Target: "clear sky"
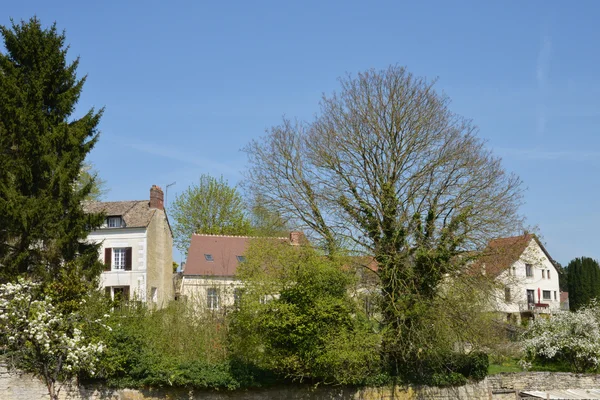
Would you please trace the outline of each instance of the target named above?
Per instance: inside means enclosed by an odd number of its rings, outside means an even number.
[[[240,150],[250,139],[263,135],[266,128],[279,123],[283,115],[307,120],[317,112],[320,95],[338,89],[337,77],[371,68],[382,69],[393,63],[403,65],[416,75],[439,79],[437,87],[452,99],[452,110],[475,121],[488,144],[503,160],[505,167],[521,176],[528,188],[522,210],[531,225],[538,225],[550,255],[565,265],[572,258],[585,255],[600,259],[600,183],[600,79],[598,73],[600,62],[600,1],[388,1],[269,1],[30,1],[3,1],[0,24],[9,24],[9,16],[17,20],[38,16],[45,25],[53,22],[66,31],[71,56],[81,56],[79,74],[89,74],[78,109],[79,115],[91,106],[107,108],[101,123],[101,140],[90,157],[110,190],[105,200],[148,199],[150,185],[177,182],[168,193],[169,200],[203,174],[222,175],[233,184],[240,181],[247,159]]]

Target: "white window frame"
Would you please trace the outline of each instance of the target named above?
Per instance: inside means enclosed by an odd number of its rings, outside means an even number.
[[[217,288],[207,288],[207,308],[210,310],[219,310],[220,303],[219,298],[219,289]]]
[[[109,216],[111,217],[107,217],[107,227],[110,228],[118,228],[122,227],[122,217],[118,216]]]
[[[126,262],[126,256],[127,248],[113,248],[112,251],[112,269],[115,270],[119,271],[123,271],[125,270]]]

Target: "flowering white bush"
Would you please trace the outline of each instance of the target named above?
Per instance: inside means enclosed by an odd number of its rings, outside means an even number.
[[[83,370],[94,376],[94,368],[103,349],[102,342],[93,342],[83,335],[81,329],[86,320],[77,313],[66,315],[60,312],[53,304],[52,297],[40,294],[38,284],[26,281],[0,285],[0,337],[6,349],[17,366],[36,373],[44,379],[52,399],[58,398],[61,386],[56,383],[71,378]]]
[[[591,370],[597,370],[600,366],[600,304],[594,303],[576,312],[565,312],[548,319],[541,318],[531,323],[522,336],[522,345],[526,355],[526,361],[541,360],[549,360],[569,363],[574,371],[579,372]]]

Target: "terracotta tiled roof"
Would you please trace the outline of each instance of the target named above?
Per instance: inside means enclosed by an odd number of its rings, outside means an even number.
[[[140,200],[136,201],[126,201],[104,202],[88,202],[84,204],[84,210],[89,213],[98,213],[103,212],[108,216],[120,216],[122,217],[126,227],[147,227],[156,211],[154,208],[150,208],[148,200]]]
[[[237,258],[244,255],[253,237],[198,234],[192,236],[185,267],[184,276],[196,275],[209,276],[235,276],[240,260]],[[284,241],[289,239],[283,237],[278,239]]]
[[[494,239],[490,241],[487,247],[482,253],[474,265],[478,269],[484,266],[487,275],[496,276],[514,264],[521,256],[532,240],[535,240],[549,260],[552,262],[552,259],[543,245],[534,234],[525,234],[518,236]]]

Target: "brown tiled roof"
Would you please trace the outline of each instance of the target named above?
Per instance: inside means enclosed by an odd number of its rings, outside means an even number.
[[[560,302],[563,303],[568,301],[569,299],[569,293],[567,292],[560,292]]]
[[[148,200],[140,200],[138,201],[126,201],[104,202],[88,202],[84,204],[84,210],[89,213],[98,213],[103,212],[108,216],[120,216],[122,217],[126,227],[147,227],[157,209],[150,208]]]
[[[494,239],[490,241],[487,247],[482,253],[474,265],[479,269],[485,265],[485,271],[487,275],[496,276],[514,264],[521,256],[531,241],[535,240],[549,260],[552,262],[552,259],[545,248],[539,240],[534,234],[525,234],[518,236]]]
[[[248,248],[249,244],[254,237],[242,236],[209,235],[207,234],[194,234],[192,236],[185,267],[183,274],[186,276],[195,275],[220,276],[235,276],[239,262],[236,256],[243,256]],[[206,255],[212,256],[212,261],[208,261]],[[275,238],[281,240],[288,240],[288,238]]]

